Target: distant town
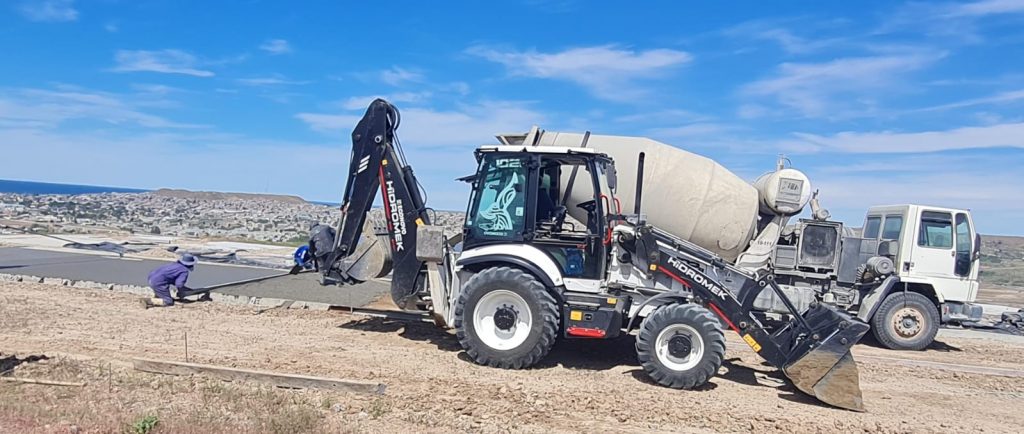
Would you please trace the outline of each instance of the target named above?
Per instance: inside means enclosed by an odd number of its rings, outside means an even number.
[[[248,197],[226,194],[213,196],[176,190],[159,190],[145,193],[114,193],[63,195],[40,195],[0,193],[0,218],[30,223],[38,229],[54,232],[71,233],[92,233],[112,230],[140,234],[149,234],[201,238],[217,238],[288,244],[300,244],[306,241],[310,222],[335,222],[340,216],[339,209],[282,196],[286,201],[270,195],[255,195]]]
[[[271,243],[286,245],[298,245],[307,242],[309,225],[313,222],[336,223],[340,217],[339,208],[307,202],[295,196],[198,192],[165,189],[151,192],[134,193],[56,194],[32,194],[0,193],[0,219],[15,222],[38,231],[57,233],[93,233],[114,232]],[[437,216],[439,223],[455,227],[461,225],[462,213],[440,212]],[[371,214],[370,221],[379,220],[380,216]]]

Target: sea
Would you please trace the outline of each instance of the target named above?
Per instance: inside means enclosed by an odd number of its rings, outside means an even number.
[[[0,180],[0,193],[35,194],[67,194],[71,195],[76,194],[113,193],[139,193],[148,191],[150,190],[116,187],[51,183],[10,180]]]

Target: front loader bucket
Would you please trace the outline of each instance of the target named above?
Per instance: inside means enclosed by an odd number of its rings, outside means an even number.
[[[812,338],[798,345],[799,348],[782,369],[798,389],[836,407],[857,411],[864,411],[857,366],[849,349],[857,343],[870,328],[867,324],[833,308],[819,304],[804,313],[804,318],[812,332]]]

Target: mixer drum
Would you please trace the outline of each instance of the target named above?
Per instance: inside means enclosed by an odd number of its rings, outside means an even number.
[[[607,154],[615,160],[618,174],[617,196],[621,201],[623,212],[629,213],[633,211],[638,154],[642,152],[646,153],[645,162],[642,210],[651,224],[714,252],[731,262],[747,247],[755,232],[759,206],[758,192],[754,187],[713,160],[648,138],[600,135],[591,135],[586,146]],[[544,132],[537,143],[542,146],[579,147],[583,140],[583,134]],[[586,212],[574,205],[590,200],[591,187],[578,185],[578,179],[566,208],[574,218],[585,222]]]

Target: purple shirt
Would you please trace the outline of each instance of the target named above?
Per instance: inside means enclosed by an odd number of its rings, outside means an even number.
[[[167,289],[169,285],[173,285],[179,290],[185,288],[186,282],[190,272],[189,268],[179,263],[174,263],[159,267],[152,271],[148,276],[149,285],[156,290],[163,290]]]

